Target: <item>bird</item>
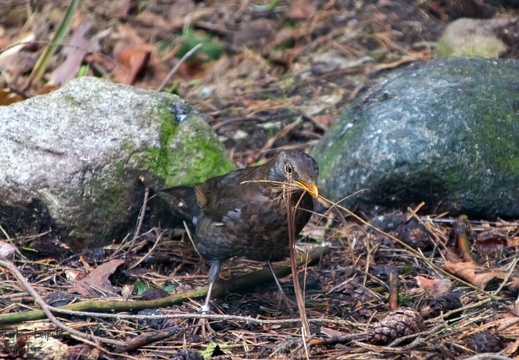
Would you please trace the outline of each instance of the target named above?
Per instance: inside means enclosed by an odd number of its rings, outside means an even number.
[[[314,198],[318,198],[319,194],[316,183],[319,172],[318,164],[311,156],[299,150],[279,151],[270,161],[260,165],[236,170],[220,176],[216,176],[194,186],[177,186],[159,191],[166,199],[175,214],[180,215],[187,223],[197,250],[209,265],[208,280],[209,284],[205,302],[201,309],[203,313],[209,313],[212,290],[218,279],[222,262],[235,256],[266,262],[273,274],[278,286],[282,291],[271,265],[271,261],[279,261],[289,256],[289,235],[287,209],[288,202],[293,209],[294,233],[296,237],[310,220],[314,206]]]

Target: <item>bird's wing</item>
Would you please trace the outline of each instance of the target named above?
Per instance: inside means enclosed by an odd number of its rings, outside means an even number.
[[[257,183],[248,182],[257,177],[257,175],[254,171],[255,168],[248,168],[239,170],[217,177],[210,179],[203,183],[199,184],[195,187],[196,198],[199,205],[205,216],[210,217],[213,221],[221,222],[224,217],[232,216],[232,214],[240,214],[248,207],[247,204],[254,201],[255,197],[261,196],[261,189],[264,185],[260,185],[259,196],[258,193],[258,186],[250,186]]]

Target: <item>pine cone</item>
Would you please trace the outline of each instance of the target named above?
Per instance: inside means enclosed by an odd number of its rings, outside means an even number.
[[[478,353],[496,353],[502,350],[506,345],[504,338],[499,335],[486,330],[479,333],[474,334],[469,340],[468,347]]]
[[[424,329],[422,317],[417,312],[410,310],[399,310],[390,314],[378,323],[374,324],[369,331],[369,334],[368,338],[371,343],[379,345],[386,345],[401,337],[420,332]]]
[[[443,313],[444,314],[452,310],[459,309],[462,305],[459,293],[449,293],[433,300],[430,305],[430,312],[429,317],[433,318],[439,316]]]

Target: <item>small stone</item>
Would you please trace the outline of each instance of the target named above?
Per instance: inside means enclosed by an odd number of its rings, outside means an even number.
[[[13,259],[16,253],[16,248],[11,244],[7,242],[1,241],[0,242],[0,259],[3,260],[9,260]]]

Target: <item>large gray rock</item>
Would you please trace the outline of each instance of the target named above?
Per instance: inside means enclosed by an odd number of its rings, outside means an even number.
[[[436,48],[436,53],[440,56],[478,56],[490,58],[497,58],[499,55],[507,50],[506,44],[497,37],[498,29],[516,20],[513,18],[476,19],[460,18],[448,24],[442,36],[438,41]]]
[[[319,163],[321,186],[324,193],[336,201],[363,189],[368,190],[348,199],[344,202],[349,208],[359,205],[363,211],[374,213],[379,205],[385,208],[412,206],[424,201],[427,210],[437,213],[448,211],[450,215],[463,214],[483,218],[519,218],[519,62],[515,60],[490,60],[478,58],[451,58],[432,61],[421,66],[415,66],[399,71],[358,99],[320,141],[314,149],[313,155]]]
[[[208,177],[224,173],[232,169],[232,164],[224,154],[223,147],[203,118],[177,96],[116,84],[93,78],[84,77],[70,82],[64,87],[48,95],[40,96],[0,109],[0,224],[13,236],[30,231],[42,231],[53,228],[66,238],[79,239],[85,246],[100,245],[116,236],[123,236],[134,215],[137,185],[142,175],[147,185],[161,187],[198,182]]]

